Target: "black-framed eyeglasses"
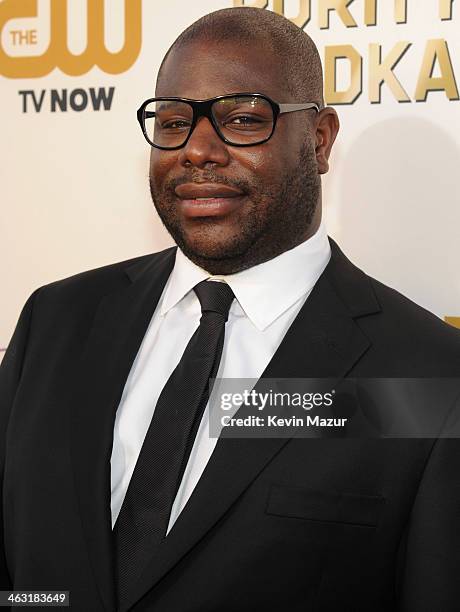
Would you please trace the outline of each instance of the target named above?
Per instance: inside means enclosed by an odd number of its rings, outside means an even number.
[[[314,109],[319,113],[319,106],[315,103],[296,104],[292,103],[280,104],[260,93],[247,93],[243,92],[200,100],[176,97],[161,97],[146,99],[137,111],[137,117],[143,133],[150,146],[165,150],[176,150],[186,145],[200,117],[207,117],[222,140],[229,145],[243,147],[261,144],[269,140],[273,133],[280,114],[304,110]]]

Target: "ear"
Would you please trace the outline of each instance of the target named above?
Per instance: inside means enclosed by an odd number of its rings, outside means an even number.
[[[317,114],[315,125],[316,131],[316,143],[315,150],[319,174],[324,174],[328,172],[329,166],[328,162],[331,150],[340,127],[339,120],[336,111],[331,107],[326,107]]]

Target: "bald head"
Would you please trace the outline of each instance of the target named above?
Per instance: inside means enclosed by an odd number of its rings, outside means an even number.
[[[161,81],[161,74],[167,63],[167,59],[171,52],[194,43],[232,43],[241,48],[247,48],[249,53],[253,47],[266,49],[267,53],[272,55],[282,75],[292,102],[316,102],[321,109],[324,105],[323,96],[323,80],[321,63],[318,51],[312,39],[301,29],[284,17],[268,10],[251,7],[238,7],[219,10],[204,16],[195,22],[180,34],[167,52],[159,69],[157,84]]]

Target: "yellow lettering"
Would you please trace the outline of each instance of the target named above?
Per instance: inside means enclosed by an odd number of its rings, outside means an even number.
[[[447,316],[444,318],[445,322],[446,322],[451,325],[460,329],[460,316],[458,317],[451,316]]]
[[[441,20],[452,20],[452,10],[453,0],[439,0],[439,15]]]
[[[357,24],[347,7],[354,0],[319,0],[319,27],[322,29],[329,29],[329,15],[331,11],[336,11],[342,21],[346,27],[356,27]]]
[[[366,26],[375,26],[377,22],[377,0],[365,0],[364,13],[364,21]],[[406,23],[407,19],[407,0],[394,0],[394,18],[396,23]]]
[[[427,42],[415,94],[416,101],[426,101],[427,97],[429,91],[444,91],[449,100],[459,100],[459,94],[446,40],[438,39],[432,39]],[[436,78],[432,76],[437,61],[441,76]]]
[[[268,3],[268,0],[256,0],[249,4],[245,3],[245,1],[243,0],[234,0],[233,2],[233,6],[236,7],[249,6],[263,9],[267,7]]]
[[[299,13],[294,17],[289,17],[289,20],[302,29],[304,28],[306,24],[310,21],[311,17],[311,0],[299,0]],[[273,0],[273,10],[274,12],[285,16],[284,0]]]
[[[10,57],[0,46],[0,74],[10,78],[30,78],[44,76],[56,67],[68,75],[77,76],[85,73],[95,66],[110,74],[116,74],[126,71],[138,57],[141,47],[141,8],[142,0],[125,0],[125,31],[124,46],[119,52],[113,53],[107,51],[104,42],[104,0],[93,0],[88,3],[87,46],[84,52],[78,55],[71,54],[67,45],[67,0],[51,0],[51,33],[49,46],[46,52],[40,56],[26,57]],[[10,19],[37,17],[37,0],[22,0],[19,4],[14,0],[4,0],[0,5],[0,31]]]
[[[273,0],[273,12],[284,16],[284,0]]]
[[[375,26],[377,22],[377,0],[365,0],[364,13],[364,22],[366,26]]]
[[[407,0],[395,0],[395,22],[399,24],[406,23],[407,21]]]
[[[337,46],[325,46],[325,98],[327,104],[351,104],[358,98],[362,91],[362,57],[352,45],[339,45]],[[345,90],[337,91],[337,60],[345,59],[349,62],[350,74],[350,82],[349,87]]]
[[[52,40],[48,49],[42,56],[22,57],[12,57],[6,54],[0,44],[0,74],[9,78],[21,78],[40,77],[46,75],[55,67],[49,52],[52,45]],[[23,0],[19,4],[13,0],[4,0],[0,5],[0,32],[6,23],[12,19],[33,17],[37,17],[37,0]]]
[[[369,46],[369,98],[372,103],[380,103],[381,99],[381,87],[384,82],[387,84],[394,96],[400,102],[409,102],[410,98],[393,72],[397,64],[411,45],[411,43],[404,41],[397,43],[383,61],[381,55],[382,47],[378,44],[371,43]]]
[[[10,33],[13,46],[20,45],[25,45],[36,44],[37,42],[36,34],[36,30],[11,30]]]

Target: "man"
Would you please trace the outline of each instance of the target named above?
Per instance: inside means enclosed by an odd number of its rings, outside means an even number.
[[[137,115],[151,148],[150,188],[157,211],[179,247],[86,272],[36,290],[26,303],[2,366],[0,383],[4,529],[2,589],[68,590],[73,610],[231,611],[278,610],[451,612],[460,608],[460,528],[460,446],[455,439],[392,440],[315,438],[215,439],[208,437],[207,381],[211,378],[416,377],[457,377],[460,370],[460,337],[456,330],[356,268],[327,236],[321,218],[321,183],[339,126],[335,110],[323,106],[320,59],[310,38],[287,20],[269,11],[246,8],[221,10],[200,19],[177,38],[160,68],[155,97],[143,104]]]

